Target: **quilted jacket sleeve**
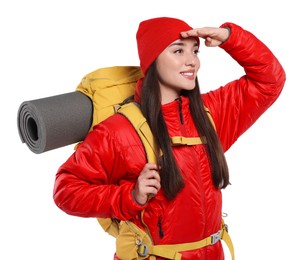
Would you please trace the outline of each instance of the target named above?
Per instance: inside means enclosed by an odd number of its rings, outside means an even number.
[[[130,219],[139,213],[144,207],[137,204],[132,197],[132,191],[135,181],[133,178],[124,181],[120,180],[123,174],[127,172],[124,150],[122,146],[118,145],[117,134],[104,124],[100,124],[91,131],[83,142],[79,144],[76,150],[66,162],[61,165],[56,175],[53,198],[56,204],[59,208],[68,214],[82,217],[115,218],[123,220]],[[117,124],[117,119],[113,119],[114,123]],[[129,129],[132,135],[133,130]]]
[[[258,39],[251,33],[232,23],[225,23],[220,27],[229,27],[231,32],[229,39],[220,46],[235,60],[244,68],[245,74],[240,79],[233,81],[222,87],[216,90],[203,94],[204,103],[209,109],[215,122],[218,134],[224,149],[224,151],[228,150],[233,143],[274,103],[279,96],[284,86],[286,75],[280,63],[267,46]]]

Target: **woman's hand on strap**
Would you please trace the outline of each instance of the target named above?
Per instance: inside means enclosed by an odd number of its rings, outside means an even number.
[[[146,163],[138,178],[133,192],[134,199],[137,203],[141,205],[145,205],[147,202],[149,197],[151,196],[155,196],[160,189],[161,187],[160,180],[160,176],[158,172],[158,166],[154,163]]]

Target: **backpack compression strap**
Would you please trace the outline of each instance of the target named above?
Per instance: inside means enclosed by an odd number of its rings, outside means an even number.
[[[173,146],[182,145],[191,145],[206,144],[207,142],[206,138],[204,137],[187,137],[179,136],[175,136],[170,138]]]

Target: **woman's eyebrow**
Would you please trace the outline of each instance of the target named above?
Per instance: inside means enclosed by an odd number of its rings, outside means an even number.
[[[187,45],[183,42],[175,42],[171,44],[170,43],[169,47],[174,46],[182,46]],[[194,47],[198,46],[197,40],[196,42],[195,40]]]

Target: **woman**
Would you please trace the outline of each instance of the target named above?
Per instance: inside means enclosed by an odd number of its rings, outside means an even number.
[[[157,164],[147,163],[143,146],[137,134],[125,117],[117,114],[100,123],[90,132],[71,157],[59,168],[56,178],[54,190],[54,200],[58,207],[69,214],[84,217],[111,218],[122,220],[129,220],[142,229],[147,228],[155,245],[190,243],[199,241],[219,231],[222,219],[222,199],[221,190],[230,183],[227,165],[224,154],[239,137],[272,105],[281,93],[285,80],[285,72],[277,59],[267,47],[251,33],[232,23],[225,23],[219,28],[205,27],[194,30],[182,20],[166,17],[148,19],[140,23],[136,36],[141,67],[144,77],[138,83],[135,98],[148,122],[154,136],[155,145],[162,153]],[[197,78],[200,62],[198,56],[200,38],[204,39],[206,46],[218,46],[224,50],[244,68],[246,75],[213,91],[201,95]],[[192,250],[181,252],[182,259],[204,259],[218,260],[225,259],[221,242],[217,240],[215,244]],[[174,135],[187,138],[200,137],[204,144],[184,145],[171,145],[171,139]],[[204,108],[208,109],[213,120],[213,124]]]

